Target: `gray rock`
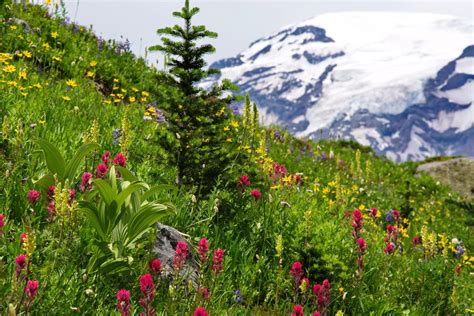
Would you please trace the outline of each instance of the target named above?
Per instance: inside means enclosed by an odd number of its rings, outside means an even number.
[[[180,275],[188,284],[191,280],[195,289],[197,286],[199,265],[193,252],[190,243],[184,238],[184,234],[172,227],[157,222],[157,229],[158,231],[156,241],[153,247],[153,251],[156,255],[156,258],[160,260],[162,265],[162,273],[163,277],[172,280],[175,274],[173,267],[173,260],[175,253],[176,246],[179,241],[185,241],[187,244],[187,255],[185,264],[183,268],[180,272]]]
[[[28,33],[33,33],[33,31],[32,29],[26,21],[18,18],[12,18],[9,20],[10,24],[16,24],[22,26],[24,30]]]

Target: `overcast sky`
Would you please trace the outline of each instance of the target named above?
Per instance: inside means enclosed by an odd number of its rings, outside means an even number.
[[[209,29],[218,33],[220,37],[210,42],[216,47],[217,52],[207,58],[209,62],[236,55],[255,40],[278,30],[286,25],[302,21],[322,13],[344,11],[395,11],[440,13],[464,17],[472,21],[474,15],[473,1],[458,1],[424,0],[420,1],[406,0],[393,1],[387,0],[362,0],[344,1],[340,0],[284,1],[261,0],[257,1],[243,0],[193,0],[190,5],[199,6],[201,10],[194,22],[200,24],[205,24]],[[159,43],[159,39],[155,32],[157,28],[175,24],[179,20],[171,16],[172,12],[178,10],[185,1],[173,0],[150,0],[146,1],[132,0],[123,1],[111,0],[82,0],[78,1],[66,0],[67,9],[72,20],[87,26],[92,25],[97,34],[107,39],[128,38],[132,45],[132,49],[137,55],[144,56],[146,47]],[[162,57],[155,53],[148,54],[149,61],[159,60],[159,65],[162,65]]]

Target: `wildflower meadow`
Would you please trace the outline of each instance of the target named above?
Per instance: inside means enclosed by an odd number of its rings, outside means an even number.
[[[8,315],[338,315],[467,315],[474,312],[473,204],[427,175],[415,173],[417,162],[397,164],[352,141],[332,140],[312,141],[295,137],[278,126],[260,126],[256,102],[238,94],[238,87],[226,81],[205,91],[196,84],[214,73],[206,68],[203,56],[215,50],[205,41],[218,35],[205,27],[192,24],[199,10],[186,0],[181,11],[175,13],[177,25],[159,30],[153,51],[165,52],[169,59],[167,71],[158,70],[130,52],[129,44],[101,38],[89,28],[70,22],[60,1],[23,5],[2,1],[0,7],[0,315]]]

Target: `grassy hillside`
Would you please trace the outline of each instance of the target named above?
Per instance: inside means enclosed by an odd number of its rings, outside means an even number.
[[[167,124],[157,119],[154,105],[166,112],[173,112],[166,96],[173,92],[165,76],[128,52],[126,45],[98,39],[91,30],[67,22],[58,15],[51,16],[41,6],[28,6],[27,10],[5,6],[1,11],[0,35],[0,173],[0,188],[0,315],[15,309],[36,315],[95,314],[118,314],[116,292],[122,288],[131,292],[131,313],[136,314],[143,311],[139,278],[150,271],[155,230],[150,230],[121,254],[123,243],[100,243],[111,236],[100,232],[84,206],[84,200],[98,206],[107,202],[96,181],[92,190],[81,188],[83,172],[89,171],[95,176],[104,151],[111,151],[111,159],[121,152],[126,155],[126,168],[115,174],[109,161],[108,172],[101,177],[117,190],[125,190],[137,177],[152,186],[161,185],[152,196],[160,203],[171,202],[174,206],[160,221],[185,233],[189,251],[196,252],[201,238],[208,238],[210,249],[224,249],[222,272],[219,266],[219,253],[209,253],[207,261],[200,266],[197,286],[187,283],[177,272],[172,279],[154,274],[153,305],[159,315],[191,315],[199,305],[212,315],[287,315],[300,303],[308,316],[317,310],[326,315],[361,315],[402,314],[415,315],[472,313],[474,309],[472,215],[457,194],[423,174],[416,178],[414,164],[397,164],[375,155],[372,150],[352,142],[313,142],[294,138],[277,127],[265,128],[249,124],[245,115],[232,116],[228,127],[221,132],[229,134],[225,142],[239,148],[243,158],[227,171],[231,181],[220,179],[211,194],[200,197],[193,187],[176,187],[176,169],[167,162],[168,152],[157,144],[157,135],[167,130]],[[78,148],[86,144],[99,143],[98,148],[86,154],[68,180],[57,179],[53,198],[37,180],[59,165],[57,160],[46,162],[37,138],[48,140],[69,162]],[[116,266],[93,270],[90,258],[101,251],[110,252]],[[134,209],[136,195],[124,202],[123,209]],[[39,285],[36,293],[27,280],[37,280]],[[26,267],[16,260],[22,254],[26,255]],[[68,198],[68,188],[77,190],[74,198]],[[314,284],[323,284],[321,292],[314,293]],[[31,195],[31,190],[39,190],[39,200]],[[52,199],[57,210],[47,212]],[[109,208],[105,217],[114,217]]]

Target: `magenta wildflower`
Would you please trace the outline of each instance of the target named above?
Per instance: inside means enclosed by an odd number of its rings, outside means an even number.
[[[81,191],[81,192],[85,192],[85,191],[90,189],[91,188],[91,184],[92,174],[88,172],[86,172],[82,175],[81,180],[81,184],[79,187]]]
[[[56,187],[53,185],[52,185],[48,187],[47,194],[48,200],[52,200],[54,197]]]
[[[27,198],[30,204],[34,204],[39,200],[41,193],[38,191],[34,190],[30,190],[27,194]]]
[[[0,214],[0,237],[3,232],[3,228],[5,225],[5,215],[1,213]]]
[[[180,240],[177,244],[175,251],[175,255],[173,259],[173,266],[175,270],[180,270],[183,266],[185,262],[187,255],[187,246],[186,242]]]
[[[139,304],[145,309],[145,313],[142,313],[143,315],[148,316],[155,315],[155,310],[152,305],[155,293],[155,285],[153,281],[153,278],[151,274],[146,274],[140,277],[140,290],[144,296],[139,300]]]
[[[149,266],[151,271],[155,273],[160,273],[161,271],[161,261],[159,259],[155,259],[151,261],[150,260]]]
[[[312,316],[320,316],[321,315],[319,311],[315,311]]]
[[[198,293],[202,296],[204,300],[209,300],[210,294],[208,288],[199,288],[198,291]]]
[[[101,157],[102,162],[106,165],[108,165],[110,160],[109,158],[111,153],[109,152],[111,151],[106,151]]]
[[[300,305],[295,305],[293,308],[291,315],[292,316],[303,316],[304,314],[303,307]]]
[[[302,265],[299,261],[295,261],[297,262],[294,262],[290,270],[290,272],[294,278],[300,280],[303,275]]]
[[[24,244],[26,242],[27,238],[27,234],[23,233],[20,235],[20,244]]]
[[[39,285],[39,282],[36,280],[28,280],[26,285],[24,289],[25,294],[27,295],[27,298],[25,302],[24,302],[26,314],[27,314],[28,316],[30,307],[37,294]]]
[[[377,208],[371,208],[369,211],[369,213],[371,216],[375,218],[376,217],[378,212]]]
[[[102,178],[107,174],[108,170],[108,169],[107,165],[103,164],[99,164],[97,168],[96,169],[96,177],[101,178]]]
[[[251,191],[250,194],[255,200],[256,200],[260,199],[262,194],[261,193],[259,190],[255,189]]]
[[[416,246],[421,244],[421,237],[419,236],[414,236],[412,240],[413,247],[417,247]]]
[[[48,217],[48,221],[51,221],[55,213],[55,201],[53,200],[49,202],[47,206]]]
[[[392,254],[395,249],[395,244],[393,242],[389,242],[389,244],[388,242],[384,251],[387,255],[388,255]]]
[[[197,309],[195,310],[193,315],[196,316],[209,316],[208,312],[202,307],[197,307],[199,308],[195,308]]]
[[[126,158],[122,153],[118,153],[114,159],[113,158],[113,163],[114,165],[118,165],[124,167],[125,167],[126,163]]]
[[[28,298],[33,299],[37,294],[39,283],[37,280],[28,280],[27,284],[25,288],[25,293],[27,294]]]
[[[152,293],[154,293],[154,283],[151,274],[146,274],[140,277],[140,291],[145,295],[149,295]]]
[[[360,239],[356,239],[358,240],[356,241],[359,248],[362,253],[364,253],[366,249],[366,243],[365,239],[362,238],[358,238]]]
[[[209,244],[208,239],[204,238],[203,238],[199,241],[198,246],[198,254],[201,262],[203,263],[207,261],[209,248]]]
[[[129,314],[130,306],[131,308],[130,301],[130,293],[129,291],[124,289],[120,289],[117,293],[116,295],[118,302],[116,306],[118,311],[120,312],[121,316],[126,316]]]
[[[329,305],[330,301],[330,283],[328,279],[325,279],[322,283],[322,285],[318,284],[315,284],[313,288],[314,295],[316,296],[317,300],[318,309],[322,311],[324,315],[324,313]]]
[[[239,177],[239,185],[242,186],[249,186],[251,183],[248,176],[247,175],[243,175]]]
[[[396,229],[396,227],[393,227],[395,226],[388,224],[390,225],[387,225],[386,229],[388,234],[391,235]]]
[[[26,261],[27,257],[25,255],[21,254],[15,258],[16,267],[16,271],[17,277],[22,272],[26,265]]]
[[[214,251],[212,269],[212,271],[217,274],[221,272],[223,269],[224,250],[219,248]]]

